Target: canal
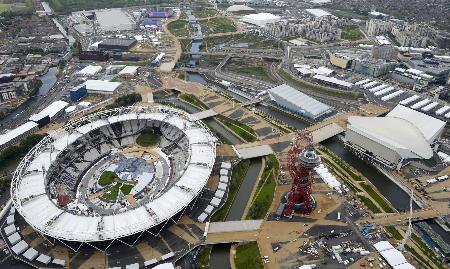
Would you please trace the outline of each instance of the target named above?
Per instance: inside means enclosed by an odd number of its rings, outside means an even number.
[[[409,205],[410,195],[393,182],[386,176],[373,166],[360,159],[344,148],[344,146],[342,142],[336,138],[328,140],[321,143],[335,154],[341,158],[353,167],[369,180],[379,191],[398,211],[409,211]],[[417,204],[413,202],[413,209],[417,209],[419,208]]]
[[[0,126],[6,129],[11,129],[26,122],[31,115],[38,112],[37,109],[41,104],[52,87],[53,87],[57,80],[57,67],[51,67],[45,75],[38,77],[42,81],[42,85],[39,89],[37,95],[32,97],[12,112],[2,119],[0,121]]]
[[[229,212],[225,221],[240,220],[242,217],[257,179],[262,167],[262,162],[260,158],[250,160],[250,164],[246,175],[233,202]],[[221,244],[213,246],[210,258],[210,268],[219,269],[227,269],[231,268],[230,261],[230,244]],[[208,124],[207,125],[214,129],[221,134],[233,144],[239,144],[243,142],[236,136],[225,128],[214,119],[211,118],[204,121]],[[168,101],[174,104],[182,107],[191,113],[196,113],[201,111],[195,107],[176,98],[170,98]]]

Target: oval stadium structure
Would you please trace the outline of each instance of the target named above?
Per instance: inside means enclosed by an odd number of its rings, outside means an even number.
[[[216,138],[202,122],[196,120],[190,115],[182,111],[164,106],[140,107],[135,106],[101,111],[70,122],[63,127],[49,134],[25,156],[14,174],[11,190],[12,199],[16,209],[29,225],[42,234],[60,240],[82,242],[97,242],[117,239],[161,227],[170,220],[182,214],[187,206],[193,204],[207,183],[214,165],[216,154]]]

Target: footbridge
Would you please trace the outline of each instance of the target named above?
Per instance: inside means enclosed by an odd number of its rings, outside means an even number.
[[[213,222],[206,225],[205,229],[205,233],[206,237],[202,244],[211,244],[232,243],[256,241],[257,237],[262,225],[263,221],[261,220],[244,220],[240,221]]]
[[[380,225],[406,225],[409,220],[410,214],[409,210],[405,212],[395,213],[381,213],[375,214],[371,217],[368,217],[360,220],[359,223],[365,223],[367,222]],[[420,221],[435,218],[442,215],[434,209],[420,209],[412,212],[412,216],[411,217],[412,221]]]

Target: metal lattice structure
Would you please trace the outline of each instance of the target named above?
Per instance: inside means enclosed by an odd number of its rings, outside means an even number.
[[[296,137],[293,140],[292,145],[288,153],[288,169],[293,181],[291,189],[287,196],[287,203],[283,212],[283,215],[289,217],[295,212],[302,214],[310,214],[314,208],[314,201],[311,195],[311,187],[313,179],[311,173],[312,169],[318,165],[320,161],[319,156],[315,153],[313,145],[313,138],[311,132],[307,131],[303,131],[298,133]]]

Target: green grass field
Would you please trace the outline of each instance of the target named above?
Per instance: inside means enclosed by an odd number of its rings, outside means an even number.
[[[255,242],[251,242],[249,243],[243,244],[238,246],[236,250],[235,263],[237,269],[263,269],[264,267],[262,260],[257,243]]]
[[[180,20],[175,20],[177,21],[173,21],[168,24],[167,27],[170,32],[177,37],[185,37],[189,36],[190,31],[189,30],[189,25],[188,21]]]
[[[160,142],[160,136],[156,134],[154,134],[154,132],[152,128],[147,128],[142,131],[137,138],[136,141],[137,144],[143,147],[155,146],[156,145]]]
[[[349,40],[352,41],[359,40],[364,38],[364,36],[359,27],[360,26],[354,25],[346,25],[348,26],[344,26],[341,33],[341,39]]]
[[[237,30],[236,27],[231,19],[224,17],[215,17],[213,18],[200,21],[201,26],[204,31],[207,35],[214,34],[225,33],[234,32]]]
[[[119,178],[115,172],[109,171],[104,171],[100,177],[98,182],[100,186],[105,186],[109,185],[118,180],[119,180]]]

